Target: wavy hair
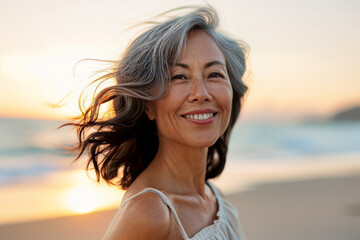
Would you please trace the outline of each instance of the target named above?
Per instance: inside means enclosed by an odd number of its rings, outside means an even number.
[[[247,87],[244,83],[243,78],[246,70],[247,52],[248,48],[245,43],[231,38],[217,31],[218,19],[216,11],[211,7],[191,7],[191,11],[180,16],[172,17],[162,23],[152,23],[151,27],[132,41],[119,61],[113,62],[114,66],[111,71],[98,78],[95,82],[101,82],[111,79],[116,79],[116,84],[102,90],[96,94],[90,106],[82,110],[82,115],[66,125],[74,126],[77,130],[78,144],[73,148],[77,153],[76,161],[87,152],[88,160],[86,170],[93,169],[99,182],[102,177],[108,183],[119,185],[126,190],[133,182],[152,161],[158,149],[159,144],[155,122],[149,120],[145,112],[146,102],[162,98],[168,93],[171,81],[170,72],[172,65],[180,56],[182,50],[185,46],[189,32],[196,30],[202,30],[208,33],[214,40],[222,51],[225,57],[227,69],[233,90],[232,109],[229,124],[223,135],[208,149],[206,179],[218,177],[224,169],[230,134],[240,112]],[[113,115],[106,118],[101,118],[99,113],[100,105],[111,102]],[[180,9],[176,9],[165,14],[176,12]]]

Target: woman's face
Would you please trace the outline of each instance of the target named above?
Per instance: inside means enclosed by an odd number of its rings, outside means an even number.
[[[171,76],[172,80],[170,89],[168,95],[162,99],[150,102],[147,107],[147,115],[151,120],[155,119],[159,138],[160,144],[164,141],[172,141],[194,147],[208,147],[214,144],[219,137],[223,134],[228,125],[230,117],[232,104],[232,88],[225,64],[225,58],[221,50],[210,36],[204,31],[194,31],[189,34],[185,49],[183,49],[182,54],[171,70]]]

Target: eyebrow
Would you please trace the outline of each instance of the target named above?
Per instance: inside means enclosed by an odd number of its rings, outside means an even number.
[[[221,65],[225,67],[226,67],[224,63],[220,61],[216,60],[214,61],[209,62],[204,65],[204,68],[208,68],[214,65]],[[178,66],[186,69],[189,69],[189,66],[187,64],[181,63],[175,63],[174,66]]]

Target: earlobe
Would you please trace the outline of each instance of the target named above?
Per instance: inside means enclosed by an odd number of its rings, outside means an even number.
[[[153,109],[153,107],[151,103],[147,103],[145,107],[145,113],[151,121],[155,119],[155,115]]]

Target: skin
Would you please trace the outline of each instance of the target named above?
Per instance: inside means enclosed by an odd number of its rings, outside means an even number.
[[[130,197],[148,187],[153,187],[163,192],[172,202],[188,236],[192,237],[205,227],[211,225],[216,218],[218,207],[216,199],[210,188],[205,184],[206,162],[208,147],[214,144],[227,128],[231,112],[232,98],[232,89],[226,68],[224,55],[214,41],[206,32],[199,30],[189,33],[186,47],[183,51],[178,62],[174,66],[171,71],[172,81],[169,93],[165,98],[151,102],[147,105],[146,112],[149,118],[156,121],[159,139],[159,151],[152,162],[137,178],[124,195],[123,202]],[[132,199],[118,212],[103,239],[103,240],[124,239],[182,239],[178,227],[169,209],[156,194],[149,192]],[[195,110],[203,110],[210,109],[217,113],[210,123],[199,125],[184,118],[184,114]]]

